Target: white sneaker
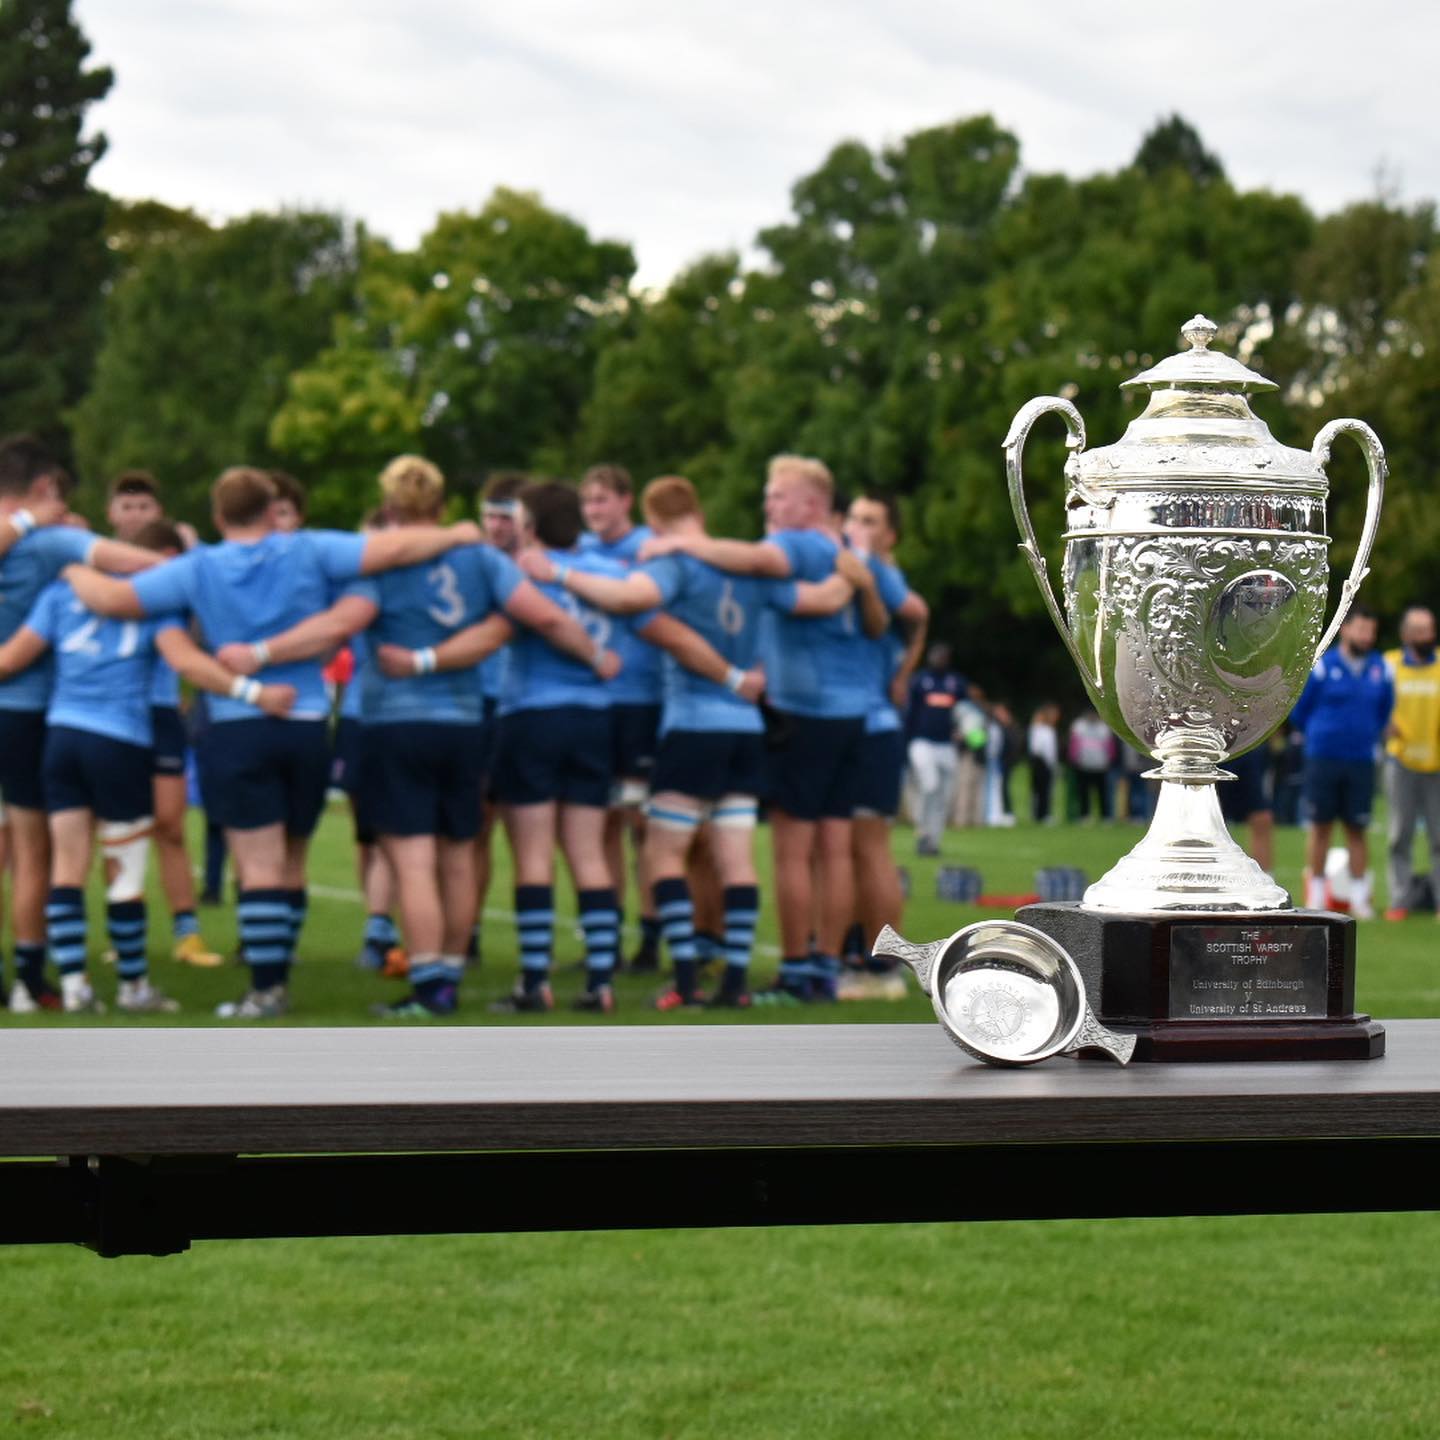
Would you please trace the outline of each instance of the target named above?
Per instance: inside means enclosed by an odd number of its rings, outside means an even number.
[[[128,1013],[176,1013],[181,1009],[179,1002],[155,989],[147,978],[132,980],[121,980],[117,993],[116,1006],[118,1010]]]
[[[41,1007],[34,1000],[29,989],[22,981],[15,980],[8,997],[8,1007],[11,1014],[18,1015],[27,1015],[39,1013]]]
[[[1352,897],[1350,904],[1350,913],[1356,920],[1375,920],[1375,911],[1369,897]]]
[[[81,973],[61,975],[62,1006],[65,1013],[104,1013],[106,1007],[97,998],[86,976]]]
[[[837,986],[837,998],[842,1001],[863,1001],[867,1000],[900,1001],[905,999],[908,992],[904,974],[897,969],[882,973],[862,972],[848,972],[841,977]]]
[[[254,1020],[274,1019],[286,1014],[289,1009],[287,986],[277,985],[265,990],[250,990],[238,1001],[221,1003],[216,1009],[216,1016],[221,1019]]]

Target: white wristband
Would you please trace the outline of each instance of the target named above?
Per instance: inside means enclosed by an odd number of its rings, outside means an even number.
[[[12,512],[10,519],[12,525],[20,537],[27,535],[36,527],[36,521],[32,512],[23,508]]]
[[[414,652],[412,662],[415,673],[421,675],[434,672],[437,667],[437,659],[435,650],[431,647],[425,647]]]
[[[724,682],[725,686],[731,691],[738,694],[743,686],[745,679],[745,672],[732,664],[727,671]]]
[[[571,568],[568,563],[560,560],[555,560],[552,562],[554,571],[554,582],[563,586]]]
[[[263,667],[269,665],[271,657],[268,643],[263,640],[251,645],[252,652],[258,666]]]
[[[262,688],[259,682],[250,677],[238,676],[232,682],[229,693],[231,698],[252,705],[257,705],[259,700]]]

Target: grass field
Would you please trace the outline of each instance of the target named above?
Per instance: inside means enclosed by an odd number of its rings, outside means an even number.
[[[1440,1431],[1440,1220],[1432,1214],[438,1238],[203,1244],[188,1256],[103,1262],[83,1251],[8,1249],[0,1259],[0,1433],[84,1437],[677,1437],[1300,1437],[1430,1437]],[[293,1023],[359,1024],[368,1003],[394,989],[352,967],[360,915],[339,814],[321,832]],[[1094,877],[1137,838],[1133,827],[1033,829],[951,834],[946,861],[979,865],[989,892],[1025,891],[1038,864],[1079,864]],[[1359,1004],[1378,1016],[1440,1015],[1440,926],[1421,918],[1360,929]],[[914,885],[906,932],[931,939],[983,913],[934,900],[934,861],[914,859],[907,831],[898,841]],[[490,1021],[480,1001],[511,983],[513,932],[500,915],[487,928],[485,966],[468,980],[461,1021]],[[241,988],[240,971],[184,972],[162,960],[156,975],[188,1005],[182,1023],[207,1023],[207,1008]],[[934,1023],[924,1001],[783,1012],[785,1021],[871,1018]],[[660,1017],[645,1007],[652,983],[622,980],[624,1023],[736,1023],[733,1017]],[[1280,833],[1279,879],[1299,882],[1299,836]],[[228,913],[206,913],[207,935],[227,948],[234,940]],[[490,902],[503,912],[510,888],[502,874]],[[578,987],[579,975],[561,970],[562,999]],[[612,1023],[560,1011],[555,1023]],[[580,952],[564,926],[562,965]],[[761,942],[773,946],[773,917],[767,915]]]

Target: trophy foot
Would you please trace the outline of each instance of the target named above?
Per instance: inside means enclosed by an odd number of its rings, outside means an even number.
[[[1163,781],[1152,824],[1140,843],[1085,892],[1083,903],[1088,908],[1135,913],[1178,910],[1266,912],[1292,909],[1291,897],[1231,837],[1224,824],[1214,783],[1191,784]]]

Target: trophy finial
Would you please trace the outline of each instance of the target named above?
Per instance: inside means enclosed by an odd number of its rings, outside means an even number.
[[[1182,335],[1196,351],[1204,351],[1217,334],[1219,327],[1205,316],[1198,313],[1182,327]]]

